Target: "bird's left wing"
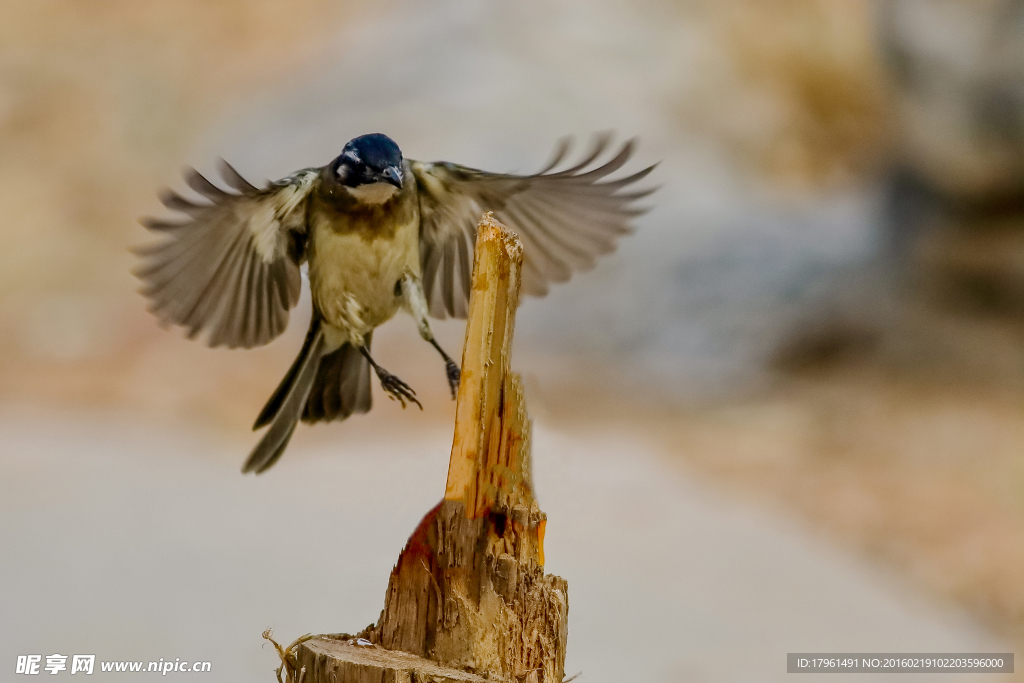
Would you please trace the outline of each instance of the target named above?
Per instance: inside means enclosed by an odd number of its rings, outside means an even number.
[[[299,267],[304,258],[306,235],[306,201],[319,176],[319,169],[305,169],[260,189],[248,183],[229,165],[223,162],[221,171],[225,181],[235,192],[223,191],[194,170],[186,171],[186,182],[210,203],[194,203],[169,190],[160,199],[169,209],[189,215],[189,220],[179,223],[147,219],[142,224],[166,237],[159,243],[136,250],[144,262],[134,273],[143,281],[142,293],[151,300],[150,309],[162,322],[183,325],[191,339],[206,330],[208,346],[253,347],[268,343],[286,328],[290,309],[297,303],[301,284]]]
[[[564,159],[569,147],[568,139],[560,143],[551,162],[541,171],[532,175],[495,174],[445,162],[429,163],[409,161],[417,183],[421,215],[420,250],[424,289],[432,316],[443,319],[447,316],[462,318],[467,316],[473,253],[477,223],[484,212],[492,210],[498,219],[517,233],[524,245],[522,292],[540,297],[547,293],[550,282],[568,281],[573,272],[592,268],[598,255],[612,251],[617,238],[631,231],[630,220],[646,211],[633,203],[651,193],[654,189],[626,192],[621,191],[650,174],[654,166],[617,180],[603,180],[623,166],[633,153],[634,141],[627,142],[608,162],[588,170],[608,147],[610,135],[601,135],[581,162],[565,170],[550,172]]]

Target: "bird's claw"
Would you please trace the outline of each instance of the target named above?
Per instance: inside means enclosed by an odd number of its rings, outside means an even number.
[[[422,411],[422,405],[416,397],[414,390],[398,377],[384,371],[378,373],[382,387],[390,399],[399,401],[404,409],[407,401],[416,404]]]
[[[458,366],[450,359],[446,359],[446,372],[453,399],[456,398],[461,376],[461,372]]]

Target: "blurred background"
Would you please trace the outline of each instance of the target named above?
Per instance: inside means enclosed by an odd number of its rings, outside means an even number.
[[[384,131],[413,159],[451,161],[489,170],[529,172],[542,166],[557,138],[611,129],[640,141],[633,169],[659,161],[650,208],[615,254],[520,310],[513,364],[524,376],[538,435],[535,451],[552,567],[572,586],[570,662],[590,680],[642,680],[673,680],[772,680],[783,677],[786,651],[1011,651],[1024,637],[1024,3],[1017,0],[676,0],[528,2],[156,1],[17,0],[4,3],[0,34],[0,380],[0,560],[3,668],[18,654],[97,650],[98,658],[209,658],[220,680],[271,680],[277,657],[260,646],[259,631],[274,624],[285,641],[309,631],[354,631],[377,617],[390,565],[421,514],[441,495],[454,409],[435,353],[402,317],[377,332],[376,355],[423,397],[424,412],[403,411],[377,393],[374,412],[342,424],[300,429],[282,463],[256,480],[236,473],[255,438],[248,426],[300,347],[310,306],[304,298],[284,336],[258,351],[211,350],[157,325],[136,290],[130,249],[150,239],[136,219],[163,213],[155,192],[180,182],[183,165],[210,172],[222,156],[254,183],[329,161],[354,135]],[[674,586],[671,598],[624,588],[646,572]],[[461,345],[463,324],[445,321],[434,328],[446,349]],[[633,650],[615,646],[621,633],[644,633]],[[735,669],[715,668],[727,651]]]

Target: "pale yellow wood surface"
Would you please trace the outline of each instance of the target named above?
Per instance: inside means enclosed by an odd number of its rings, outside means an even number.
[[[522,246],[517,237],[488,214],[480,221],[475,252],[473,276],[456,416],[456,424],[445,495],[446,500],[464,500],[471,515],[480,514],[493,500],[485,474],[495,463],[487,463],[487,457],[496,453],[501,434],[500,423],[505,384],[509,371],[515,317],[519,299],[520,273],[522,262]]]

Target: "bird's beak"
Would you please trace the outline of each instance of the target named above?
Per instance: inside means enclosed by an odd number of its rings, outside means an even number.
[[[400,189],[402,188],[403,178],[403,173],[400,167],[394,166],[390,166],[383,172],[383,179],[389,183]]]

